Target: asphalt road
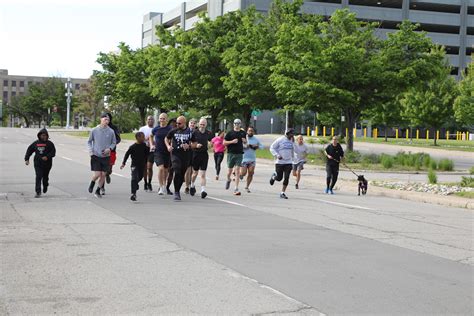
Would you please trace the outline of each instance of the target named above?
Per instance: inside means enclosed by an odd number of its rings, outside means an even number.
[[[27,146],[35,137],[36,131],[0,129],[1,151],[1,193],[7,196],[21,192],[22,198],[29,207],[27,212],[23,204],[17,208],[18,215],[42,222],[30,208],[40,208],[47,202],[59,213],[73,200],[85,201],[89,207],[106,210],[119,219],[133,224],[207,260],[236,272],[306,306],[299,309],[274,311],[299,314],[308,311],[330,314],[410,314],[414,315],[453,314],[470,315],[474,313],[473,300],[474,278],[473,231],[474,223],[472,211],[374,196],[356,197],[353,193],[337,191],[335,196],[328,196],[306,185],[303,176],[302,189],[294,190],[291,182],[287,200],[278,199],[279,183],[272,187],[268,185],[268,177],[272,170],[270,165],[258,165],[256,178],[251,193],[236,197],[223,188],[225,182],[213,180],[214,172],[210,163],[207,189],[210,197],[204,200],[183,194],[183,201],[178,203],[172,201],[170,197],[139,191],[137,204],[129,201],[129,171],[116,169],[103,199],[96,199],[86,192],[90,176],[88,157],[84,139],[53,133],[52,138],[58,148],[51,177],[51,193],[38,200],[33,199],[33,170],[24,166],[23,156]],[[16,285],[15,281],[4,276],[0,286],[0,307],[3,301],[10,308],[18,301],[10,299],[10,293]],[[16,271],[8,271],[16,260],[27,260],[28,255],[9,258],[7,248],[2,248],[2,258],[10,264],[3,267],[2,273],[15,275]],[[196,268],[200,261],[196,261],[186,269],[210,278],[216,278],[216,272],[203,272]],[[240,300],[258,305],[258,297],[250,292],[242,292]],[[205,289],[208,300],[219,296],[221,289]],[[136,290],[133,284],[127,284],[120,289],[126,295]],[[202,303],[199,310],[191,309],[178,311],[205,313],[207,308]],[[154,269],[148,265],[141,268],[131,264],[129,274],[138,269]],[[126,144],[119,147],[118,164],[122,159]],[[127,231],[123,239],[133,238],[134,231]],[[32,286],[25,281],[24,287]],[[112,282],[106,278],[101,282]],[[197,287],[196,295],[202,291]],[[156,277],[150,272],[150,278]]]

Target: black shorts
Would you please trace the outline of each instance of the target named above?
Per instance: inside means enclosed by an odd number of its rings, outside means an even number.
[[[109,170],[110,158],[111,157],[99,157],[95,155],[93,155],[92,154],[90,163],[91,165],[91,171],[99,171],[106,172]]]
[[[158,166],[163,165],[165,169],[166,168],[169,168],[171,163],[171,160],[170,153],[166,152],[155,152],[154,155],[154,161],[157,167]]]
[[[207,169],[209,157],[208,152],[194,152],[193,155],[192,166],[194,171],[201,170],[205,171]]]

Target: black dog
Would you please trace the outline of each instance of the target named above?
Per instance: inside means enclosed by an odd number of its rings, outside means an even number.
[[[364,177],[363,175],[359,175],[358,178],[358,195],[360,196],[362,190],[362,194],[365,195],[367,192],[368,186],[368,182]]]

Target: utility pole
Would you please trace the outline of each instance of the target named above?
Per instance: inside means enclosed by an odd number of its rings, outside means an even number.
[[[65,95],[67,98],[67,110],[66,125],[66,129],[70,129],[70,113],[71,95],[72,97],[71,89],[72,87],[71,78],[68,77],[65,86],[67,90],[67,92]]]

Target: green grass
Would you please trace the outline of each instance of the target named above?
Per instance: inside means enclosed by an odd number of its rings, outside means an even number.
[[[443,139],[437,140],[437,146],[434,146],[434,142],[432,139],[428,140],[424,139],[414,139],[411,141],[404,138],[394,139],[396,138],[388,138],[386,143],[384,138],[376,138],[378,139],[370,138],[355,138],[354,141],[357,142],[363,142],[384,144],[393,145],[405,146],[420,147],[435,148],[440,149],[461,151],[474,152],[474,141],[464,140],[466,141],[458,140],[449,140]]]
[[[473,199],[474,199],[474,192],[469,192],[465,191],[463,192],[459,192],[455,193],[455,195],[466,198]]]

